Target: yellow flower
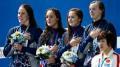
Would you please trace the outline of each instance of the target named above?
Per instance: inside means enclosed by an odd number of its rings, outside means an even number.
[[[18,31],[14,32],[16,33],[11,34],[10,38],[9,38],[11,42],[12,43],[16,43],[14,42],[19,43],[25,43],[26,41],[26,37],[25,39],[24,34]]]
[[[18,31],[16,31],[15,34],[17,36],[21,33]]]
[[[37,57],[39,57],[45,59],[50,58],[48,57],[52,54],[51,53],[49,46],[43,45],[37,49],[36,53]]]

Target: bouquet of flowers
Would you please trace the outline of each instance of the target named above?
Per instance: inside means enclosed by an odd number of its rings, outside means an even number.
[[[23,33],[22,33],[18,31],[14,32],[16,33],[11,34],[10,38],[9,38],[12,44],[13,43],[20,43],[18,44],[25,43],[26,42],[26,38],[24,37]]]
[[[41,59],[48,59],[51,54],[52,54],[50,50],[50,47],[45,45],[43,45],[37,49],[36,54],[37,56],[35,57],[39,57]]]
[[[76,62],[78,58],[77,54],[71,51],[67,51],[63,53],[60,59],[61,60],[61,64],[62,63],[66,62],[70,64],[76,63]]]

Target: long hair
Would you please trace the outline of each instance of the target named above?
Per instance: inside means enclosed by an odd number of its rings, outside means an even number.
[[[36,27],[37,26],[34,16],[33,10],[31,6],[27,4],[23,4],[21,5],[24,9],[25,7],[25,11],[26,10],[29,17],[29,23],[31,27]]]
[[[55,15],[58,19],[58,28],[57,28],[59,35],[61,35],[62,37],[62,35],[65,31],[62,25],[61,16],[61,15],[58,9],[54,8],[50,8],[45,12],[48,13],[46,12],[50,10],[53,11]],[[51,31],[51,27],[48,26],[46,21],[46,29],[45,27],[46,32],[47,32]]]
[[[79,18],[81,19],[80,24],[82,23],[83,16],[83,12],[78,8],[72,8],[68,11],[71,12],[69,11],[74,11],[78,17]],[[71,27],[68,22],[68,33],[69,41],[71,39],[72,35]]]
[[[44,31],[41,35],[39,39],[39,45],[45,44],[50,37],[50,36],[52,33],[52,28],[47,25],[47,21],[46,23],[46,27]],[[50,10],[54,12],[56,17],[59,19],[58,22],[58,28],[57,29],[59,38],[60,37],[62,37],[62,35],[65,31],[63,27],[62,28],[61,16],[59,10],[58,10],[55,8],[51,8],[47,10],[47,11]],[[47,13],[48,12],[46,12],[46,13]]]

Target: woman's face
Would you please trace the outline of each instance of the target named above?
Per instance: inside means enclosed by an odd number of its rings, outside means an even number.
[[[89,12],[92,19],[93,17],[93,20],[99,20],[101,18],[102,14],[102,10],[99,9],[99,5],[96,3],[92,3],[94,4],[90,4],[89,8]]]
[[[98,43],[99,47],[102,52],[104,52],[109,48],[111,48],[106,44],[108,44],[106,40],[107,39],[101,39]]]
[[[18,12],[18,21],[19,21],[21,25],[28,25],[29,17],[27,12],[23,6],[20,6]]]
[[[46,21],[48,26],[53,28],[57,28],[58,26],[58,20],[59,20],[56,16],[54,12],[52,10],[48,10],[46,14]]]
[[[75,11],[70,11],[68,14],[68,22],[70,26],[75,27],[79,25],[81,20],[78,16],[77,16]]]

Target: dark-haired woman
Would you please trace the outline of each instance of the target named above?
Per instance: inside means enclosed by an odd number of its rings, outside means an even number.
[[[20,5],[20,6],[18,10],[18,20],[20,24],[19,26],[16,26],[10,29],[8,33],[5,45],[4,50],[3,52],[6,57],[11,57],[12,59],[12,63],[11,61],[10,67],[38,67],[38,62],[35,58],[34,55],[35,57],[37,47],[38,39],[40,38],[38,38],[42,32],[43,31],[39,28],[37,26],[34,16],[33,11],[30,5],[24,4]],[[24,38],[19,39],[19,36],[18,39],[13,39],[15,38],[14,37],[18,37],[16,35],[17,35],[16,33],[17,31],[18,35],[20,33],[24,35],[22,37]],[[13,36],[13,34],[16,34],[15,36]],[[14,38],[10,38],[12,37],[13,37]],[[23,40],[24,39],[26,40]],[[20,41],[21,40],[23,41]]]
[[[62,35],[65,31],[63,27],[62,28],[61,16],[59,10],[55,8],[51,8],[47,10],[46,15],[46,27],[44,31],[41,35],[40,39],[39,40],[39,46],[45,45],[46,44],[48,46],[52,47],[51,50],[53,53],[53,54],[50,58],[49,56],[49,60],[48,58],[46,62],[45,63],[45,65],[43,61],[42,65],[43,63],[45,67],[46,67],[46,64],[53,67],[56,67],[56,63],[57,64],[59,59],[57,59],[55,55],[59,49],[59,45]]]

